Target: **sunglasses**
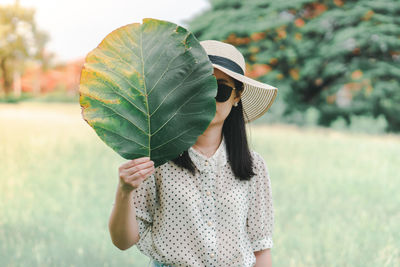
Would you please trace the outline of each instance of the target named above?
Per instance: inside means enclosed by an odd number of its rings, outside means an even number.
[[[234,88],[226,84],[222,83],[218,83],[218,90],[217,94],[215,98],[217,102],[224,102],[228,100],[230,98],[232,90],[234,90],[237,88]]]

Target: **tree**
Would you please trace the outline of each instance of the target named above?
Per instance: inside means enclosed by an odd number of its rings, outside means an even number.
[[[2,80],[2,86],[6,96],[8,96],[12,90],[13,80],[16,73],[22,73],[24,69],[26,62],[30,60],[41,61],[44,57],[44,50],[45,44],[48,40],[48,35],[38,29],[34,19],[35,10],[21,7],[17,1],[14,5],[10,5],[0,6],[0,81]]]
[[[248,75],[270,84],[277,86],[280,90],[278,94],[285,100],[285,115],[312,107],[319,109],[319,123],[327,126],[337,118],[342,116],[349,124],[351,115],[366,115],[376,117],[384,115],[388,123],[387,131],[400,131],[400,6],[397,0],[372,1],[368,0],[349,1],[341,0],[318,1],[300,0],[275,1],[271,0],[211,0],[211,8],[188,22],[189,28],[200,40],[215,39],[233,44],[243,53],[248,63]]]

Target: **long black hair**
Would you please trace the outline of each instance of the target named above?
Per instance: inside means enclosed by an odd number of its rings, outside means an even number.
[[[245,122],[243,114],[243,108],[241,98],[236,107],[232,107],[231,111],[224,122],[222,130],[225,140],[228,157],[228,161],[230,164],[236,178],[240,180],[250,180],[255,174],[252,169],[253,165],[253,161],[248,144],[245,125]],[[188,150],[186,150],[176,158],[172,160],[175,164],[190,171],[194,176],[196,168],[189,155]],[[243,83],[237,80],[232,78],[234,82],[236,90],[235,91],[237,97],[244,90]]]

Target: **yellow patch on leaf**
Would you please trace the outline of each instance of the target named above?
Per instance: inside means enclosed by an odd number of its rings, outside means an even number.
[[[99,96],[94,93],[89,92],[87,93],[81,92],[81,97],[88,97],[89,99],[92,98],[100,102],[107,104],[114,104],[118,105],[121,104],[121,100],[117,98],[118,99],[108,99],[97,97]],[[90,105],[88,102],[88,106]]]

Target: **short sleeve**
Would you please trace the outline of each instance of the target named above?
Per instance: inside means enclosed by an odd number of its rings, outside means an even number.
[[[133,197],[134,203],[136,210],[136,220],[137,220],[140,239],[138,243],[136,244],[139,250],[147,256],[151,250],[151,233],[152,229],[151,228],[153,221],[153,216],[155,208],[157,202],[156,198],[157,196],[156,191],[155,172],[146,179],[142,183],[139,187],[133,190]]]
[[[153,218],[154,210],[156,203],[156,193],[155,172],[148,177],[148,178],[143,181],[139,187],[133,190],[133,197],[134,203],[136,210],[136,216],[143,220],[147,221],[149,223],[153,223]]]
[[[250,181],[249,206],[247,217],[247,233],[252,246],[253,251],[260,251],[268,248],[272,248],[273,244],[272,236],[274,224],[274,216],[271,183],[267,167],[263,158],[257,152],[253,151],[253,164],[256,175],[252,177]]]

